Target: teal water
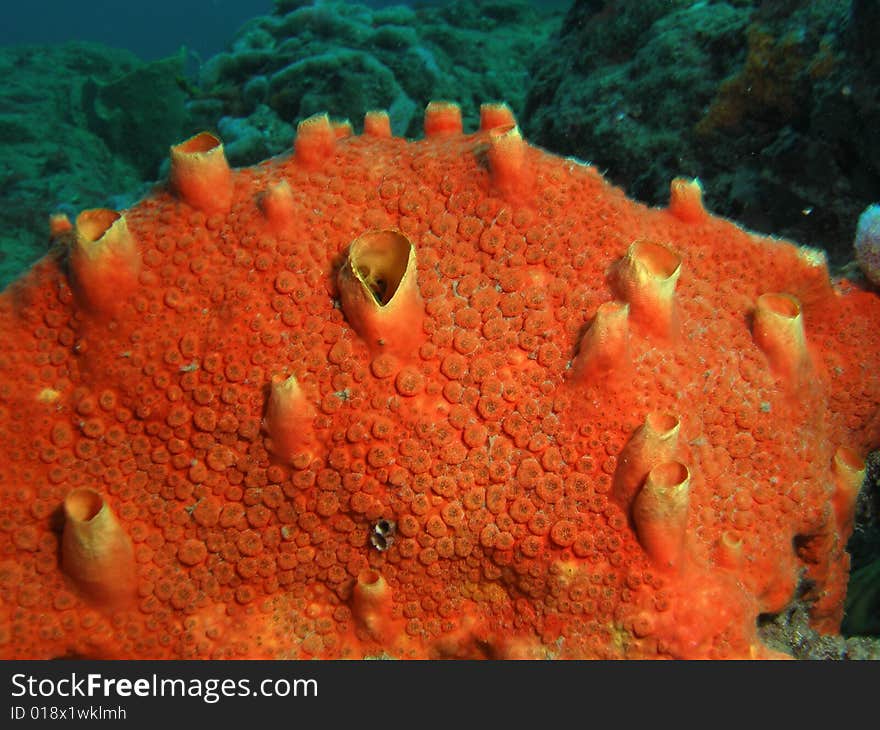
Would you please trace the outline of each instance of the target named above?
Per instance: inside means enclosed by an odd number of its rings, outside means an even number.
[[[130,50],[146,61],[162,58],[185,46],[201,56],[207,56],[224,49],[240,26],[250,18],[270,13],[275,4],[272,0],[159,0],[147,3],[130,2],[126,0],[35,0],[31,2],[4,3],[3,21],[0,25],[0,46],[37,43],[60,43],[71,40],[91,41]],[[397,5],[410,5],[414,7],[443,4],[444,0],[409,2],[401,0],[372,0],[360,4],[376,8]],[[561,8],[572,4],[566,0],[534,1],[533,5],[540,8]]]

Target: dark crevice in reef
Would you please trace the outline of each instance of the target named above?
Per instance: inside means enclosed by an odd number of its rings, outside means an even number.
[[[853,533],[847,545],[851,560],[850,575],[846,603],[846,611],[842,625],[842,634],[846,637],[858,635],[875,637],[880,642],[880,450],[870,455],[866,462],[866,478],[857,501]]]
[[[869,637],[845,637],[841,635],[822,635],[809,626],[809,603],[801,600],[796,600],[779,614],[761,614],[757,621],[759,637],[768,648],[792,655],[795,659],[834,660],[880,659],[880,640]]]
[[[757,620],[759,637],[769,648],[789,654],[798,659],[880,659],[880,538],[880,452],[875,452],[867,460],[867,475],[857,502],[854,530],[847,546],[851,561],[850,577],[843,621],[840,635],[823,635],[814,630],[809,623],[812,583],[805,579],[799,584],[795,598],[783,611],[775,614],[761,614]]]

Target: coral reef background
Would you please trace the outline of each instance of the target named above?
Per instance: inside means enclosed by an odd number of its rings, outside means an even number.
[[[664,204],[668,180],[679,174],[701,178],[710,208],[755,230],[826,250],[834,270],[852,274],[852,241],[859,213],[880,198],[880,150],[872,130],[878,125],[878,57],[872,41],[880,30],[880,12],[874,2],[834,0],[810,3],[770,0],[612,2],[608,0],[579,0],[571,4],[498,0],[400,5],[278,0],[270,14],[252,16],[219,53],[204,50],[217,47],[219,15],[227,28],[239,18],[227,2],[200,3],[194,30],[175,23],[155,46],[168,51],[159,59],[132,36],[117,33],[119,50],[88,42],[0,46],[2,83],[0,194],[7,203],[0,217],[0,286],[10,281],[46,249],[45,216],[59,210],[69,211],[141,197],[144,183],[158,179],[168,143],[205,127],[223,135],[232,164],[247,165],[286,149],[298,121],[320,110],[355,120],[364,108],[388,108],[395,133],[412,135],[427,99],[462,99],[466,128],[474,129],[477,99],[503,98],[517,114],[526,137],[549,150],[593,162],[630,195],[652,205]],[[105,23],[92,23],[83,39],[113,37],[112,13]],[[27,38],[10,23],[0,42]],[[194,4],[182,3],[177,18]]]
[[[853,233],[859,213],[880,194],[880,150],[872,130],[878,126],[878,58],[874,41],[880,28],[880,12],[875,2],[827,0],[816,2],[702,2],[649,0],[641,3],[577,1],[565,19],[555,48],[544,47],[536,58],[525,112],[529,137],[564,153],[591,157],[631,194],[655,205],[665,200],[667,179],[676,174],[698,176],[705,183],[711,208],[754,229],[827,250],[833,264],[843,265],[851,255]]]

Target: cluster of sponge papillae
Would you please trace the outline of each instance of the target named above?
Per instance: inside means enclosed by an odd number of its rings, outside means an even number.
[[[173,147],[170,183],[126,212],[89,211],[72,224],[54,221],[57,249],[0,297],[0,464],[0,654],[4,657],[274,657],[707,658],[776,656],[759,642],[756,621],[806,595],[820,631],[838,630],[847,578],[847,543],[867,451],[880,443],[880,304],[875,295],[830,280],[821,257],[784,242],[754,236],[706,212],[697,181],[675,180],[665,211],[633,204],[587,165],[530,147],[504,105],[485,105],[479,131],[466,135],[456,105],[436,101],[426,108],[424,140],[394,138],[386,113],[369,112],[361,135],[321,114],[302,123],[291,153],[248,169],[230,170],[219,138],[204,133]]]

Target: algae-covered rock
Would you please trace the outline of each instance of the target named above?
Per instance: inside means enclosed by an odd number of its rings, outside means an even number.
[[[84,208],[102,205],[111,196],[128,193],[126,200],[134,200],[141,188],[143,177],[137,167],[111,149],[104,140],[88,128],[86,112],[82,104],[82,90],[88,83],[109,83],[121,75],[131,73],[143,64],[132,53],[88,43],[70,43],[58,46],[21,46],[0,49],[0,75],[5,80],[0,89],[0,135],[3,145],[0,169],[0,289],[46,252],[48,244],[48,220],[51,213],[61,210],[73,214]]]
[[[334,116],[356,119],[362,109],[379,108],[387,109],[403,92],[392,71],[373,56],[365,52],[338,49],[331,52],[308,57],[288,64],[271,75],[268,92],[268,103],[283,120],[301,119],[332,108]]]
[[[525,108],[524,128],[528,137],[548,148],[595,162],[631,194],[654,205],[667,202],[669,179],[682,174],[701,178],[709,207],[754,229],[825,249],[836,267],[849,260],[856,219],[867,204],[880,198],[880,138],[872,131],[880,122],[876,73],[877,4],[857,0],[853,3],[728,0],[616,3],[577,0],[564,22],[560,35],[548,42],[533,66],[534,79]]]
[[[154,178],[171,142],[180,139],[187,129],[186,95],[181,82],[184,75],[185,50],[178,55],[141,65],[109,82],[103,82],[93,77],[87,78],[82,87],[82,107],[89,129],[99,136],[116,155],[130,162],[144,179]]]
[[[224,148],[228,161],[235,166],[243,166],[245,160],[257,158],[264,159],[275,154],[279,148],[289,147],[295,135],[295,131],[292,125],[282,122],[266,105],[260,105],[252,114],[245,118],[231,117],[221,117],[217,123],[217,129],[224,142]]]
[[[599,13],[603,3],[576,3],[565,20],[558,42],[550,41],[537,59],[522,124],[528,137],[551,149],[595,162],[631,194],[653,203],[666,202],[670,180],[677,175],[698,176],[699,162],[689,141],[691,126],[701,103],[706,103],[725,71],[713,68],[715,53],[738,54],[738,35],[746,21],[744,12],[720,2],[711,14],[687,1],[625,4],[615,13]]]
[[[842,633],[847,636],[860,635],[880,636],[880,450],[870,455],[866,462],[866,477],[856,505],[855,528],[847,546],[851,559],[851,573],[847,592],[844,619],[842,625]]]
[[[846,612],[842,629],[846,635],[867,635],[880,636],[880,558],[862,567],[851,574],[847,595]]]
[[[474,129],[478,121],[478,100],[505,100],[517,114],[522,111],[528,80],[528,66],[533,54],[561,20],[561,12],[541,12],[525,0],[491,0],[458,2],[419,8],[401,6],[373,9],[353,3],[331,2],[278,2],[273,15],[256,18],[244,26],[228,51],[208,60],[201,71],[199,102],[218,99],[223,105],[223,116],[243,119],[267,106],[281,122],[293,124],[314,113],[326,111],[336,118],[349,118],[357,131],[361,126],[363,109],[388,109],[394,133],[413,136],[419,133],[424,106],[432,99],[453,99],[461,102],[465,125]],[[254,163],[261,157],[234,159],[235,164]],[[274,154],[288,147],[289,139],[270,151]]]

